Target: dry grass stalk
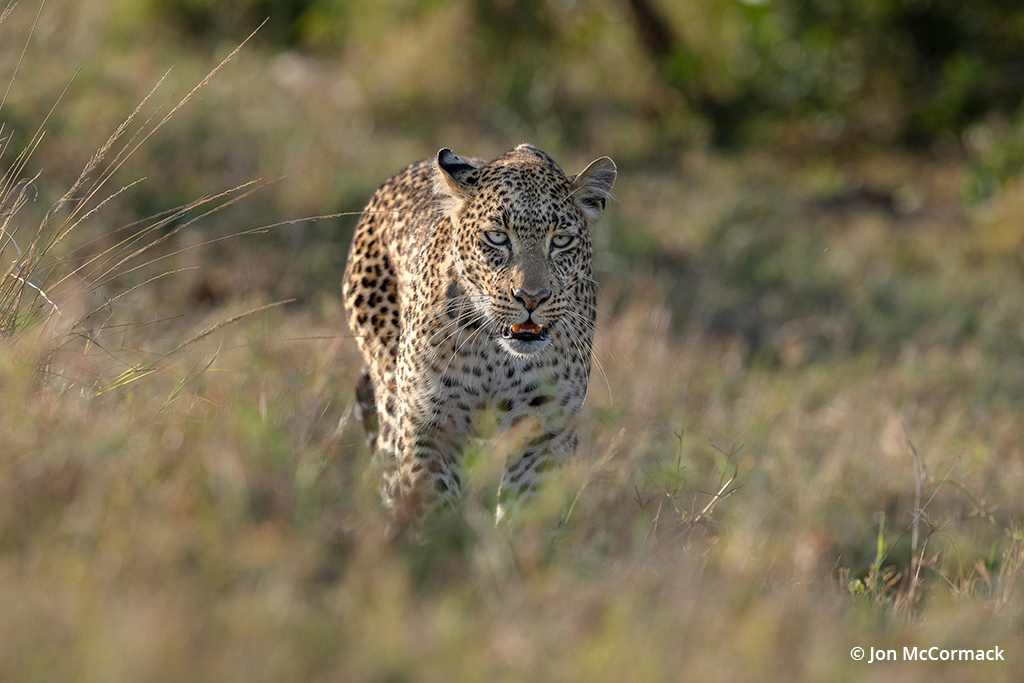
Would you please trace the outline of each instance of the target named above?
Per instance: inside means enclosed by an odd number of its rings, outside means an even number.
[[[68,297],[94,291],[118,278],[155,263],[166,255],[126,268],[127,264],[164,243],[172,236],[199,220],[244,198],[263,185],[253,181],[214,195],[208,195],[170,212],[74,268],[55,250],[76,228],[125,191],[143,180],[138,179],[97,201],[99,194],[123,165],[224,67],[259,30],[261,24],[179,101],[154,126],[152,115],[132,134],[82,196],[77,197],[170,74],[166,72],[132,112],[90,158],[70,188],[48,210],[24,249],[18,246],[16,219],[23,208],[34,199],[33,187],[40,174],[27,177],[24,172],[45,135],[45,126],[74,81],[68,84],[27,144],[18,154],[0,179],[0,257],[12,248],[17,254],[0,277],[0,337],[11,337],[22,326],[48,321],[54,313],[62,315],[60,302],[69,281],[75,280],[79,285]],[[213,202],[212,208],[154,239],[147,239],[168,225],[184,217],[196,208]],[[83,319],[148,283],[182,271],[178,269],[156,275],[106,301],[101,307],[91,310]],[[0,105],[6,101],[26,53],[39,18],[38,13]],[[91,333],[77,320],[67,320],[60,329],[66,331],[78,327],[83,336],[91,340]],[[0,15],[1,23],[15,7],[10,2]],[[71,203],[73,208],[57,226],[56,219]],[[205,331],[202,336],[247,314],[243,314]],[[0,148],[0,156],[7,151],[9,135]],[[47,305],[39,311],[39,298]]]

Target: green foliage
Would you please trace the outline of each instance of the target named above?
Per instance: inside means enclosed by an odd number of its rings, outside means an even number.
[[[865,138],[930,144],[944,133],[955,132],[993,112],[1015,113],[1021,105],[1017,72],[1024,61],[1024,12],[1016,2],[998,0],[966,4],[947,0],[878,2],[799,0],[739,3],[707,0],[685,10],[659,3],[633,2],[653,10],[651,22],[661,23],[666,40],[660,47],[648,38],[647,50],[662,60],[667,77],[707,114],[719,113],[718,136],[723,142],[776,121],[802,122],[826,142]],[[696,16],[714,24],[687,26]],[[710,41],[699,33],[713,30]]]
[[[1024,116],[1018,116],[1012,124],[993,125],[979,124],[967,133],[969,138],[975,148],[976,155],[964,188],[964,197],[968,202],[975,203],[991,199],[996,196],[1009,185],[1019,182],[1024,168]]]
[[[274,18],[261,39],[280,44],[293,44],[301,40],[300,26],[308,14],[315,13],[328,3],[311,0],[230,0],[224,3],[208,0],[165,0],[160,2],[150,1],[150,12],[168,21],[184,36],[195,40],[206,41],[241,40],[265,19]]]
[[[143,3],[150,20],[177,28],[179,37],[212,46],[239,40],[267,18],[258,40],[266,47],[301,49],[323,55],[359,55],[399,43],[434,70],[402,85],[421,92],[414,105],[438,117],[451,110],[453,94],[464,113],[479,116],[475,106],[466,111],[466,94],[497,104],[531,125],[558,125],[569,139],[585,119],[579,95],[583,89],[588,100],[632,107],[635,116],[699,117],[712,131],[712,139],[722,145],[797,133],[809,143],[831,145],[863,139],[928,146],[996,113],[1014,116],[1021,106],[1018,72],[1024,63],[1024,10],[1012,0],[964,3],[953,0],[780,0],[776,2],[704,0],[682,4],[649,0],[585,3],[520,0],[501,2],[441,0],[394,0],[376,3],[352,0],[175,0],[170,2],[123,0],[129,7]],[[605,76],[591,84],[583,73],[597,69]],[[653,65],[660,75],[659,82],[641,75]],[[410,42],[407,28],[416,25],[425,29]],[[404,81],[408,77],[388,68],[389,78]],[[667,95],[666,89],[682,94],[682,102]]]

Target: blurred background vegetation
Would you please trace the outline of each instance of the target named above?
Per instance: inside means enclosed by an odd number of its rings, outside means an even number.
[[[1014,659],[1002,668],[942,668],[948,680],[1012,680],[1020,663],[1024,502],[1024,6],[1013,0],[494,0],[84,0],[33,5],[22,1],[0,23],[0,168],[16,170],[0,181],[3,263],[28,301],[0,310],[0,613],[0,680],[587,680],[679,680],[679,671],[714,680],[935,680],[936,667],[867,668],[846,655],[853,646],[1003,646]],[[595,269],[602,287],[595,370],[576,459],[556,493],[569,499],[507,536],[489,524],[486,472],[472,474],[466,508],[427,545],[385,545],[367,450],[347,411],[360,359],[345,325],[338,287],[357,213],[386,175],[441,148],[490,159],[524,140],[546,149],[571,173],[605,153],[620,165],[616,197],[596,235]],[[255,38],[121,165],[110,153],[91,175],[111,178],[96,197],[76,191],[60,207],[89,217],[24,272],[30,235],[47,217],[108,138],[159,82],[122,137],[133,146],[266,18]],[[117,240],[148,224],[143,259]],[[56,319],[44,291],[61,307],[59,333],[30,321]],[[926,500],[918,541],[909,525]]]
[[[676,170],[682,186],[700,184],[705,161],[729,160],[750,149],[773,158],[782,175],[770,169],[754,181],[764,187],[713,218],[686,211],[649,228],[674,241],[681,261],[720,259],[752,212],[782,215],[764,202],[830,219],[833,208],[880,210],[913,224],[935,207],[958,220],[998,224],[976,249],[1019,241],[1024,227],[997,204],[1013,204],[1024,162],[1024,10],[1011,0],[961,3],[950,0],[803,1],[513,0],[398,0],[391,2],[327,0],[88,0],[70,8],[47,6],[3,110],[11,150],[22,147],[78,69],[68,95],[46,123],[49,137],[33,157],[40,167],[53,169],[39,179],[41,207],[58,198],[91,154],[170,64],[170,89],[186,87],[267,18],[241,63],[212,85],[136,158],[137,174],[148,178],[121,198],[113,223],[127,223],[250,180],[283,177],[272,188],[206,223],[203,230],[221,234],[267,221],[358,210],[380,179],[410,160],[428,156],[442,145],[486,158],[524,139],[541,145],[571,168],[597,152],[615,157],[627,178],[651,170]],[[794,225],[758,226],[749,245],[714,267],[737,299],[732,318],[765,315],[764,295],[779,292],[803,314],[851,304],[855,295],[819,267],[820,230],[809,230],[803,240],[804,269],[790,268]],[[307,295],[333,285],[354,219],[279,228],[264,242],[277,255],[265,262],[266,280],[245,285],[283,297]],[[880,285],[865,294],[883,321],[857,314],[853,340],[898,336],[941,313],[924,302],[908,311]],[[637,234],[638,218],[612,227],[606,248],[629,259],[665,253],[663,240]],[[34,13],[21,6],[3,26],[5,72],[12,74]],[[232,279],[211,271],[200,289],[213,296]],[[914,245],[903,249],[905,259],[922,261],[911,276],[935,266]],[[799,176],[797,193],[771,187]],[[965,309],[961,328],[977,325]],[[906,231],[897,238],[901,244],[916,238]]]

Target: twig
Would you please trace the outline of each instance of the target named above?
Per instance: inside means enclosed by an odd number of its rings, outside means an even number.
[[[720,501],[725,499],[741,487],[739,486],[727,491],[728,488],[736,478],[738,474],[738,468],[734,466],[734,472],[721,486],[708,503],[703,509],[689,520],[693,524],[701,520],[703,516],[710,514],[714,506]]]
[[[964,453],[962,450],[936,488],[920,510],[920,514],[923,514],[934,498],[950,476],[953,470],[963,457]],[[913,523],[904,529],[904,530],[881,559],[879,563],[884,561],[900,541],[912,527]]]
[[[919,540],[919,529],[920,519],[923,512],[921,508],[921,499],[923,480],[925,474],[922,460],[912,440],[905,420],[901,417],[901,423],[907,445],[913,460],[915,497],[911,539],[911,565],[909,574],[912,578],[908,585],[907,594],[908,601],[912,601],[923,555],[919,559],[917,551]]]

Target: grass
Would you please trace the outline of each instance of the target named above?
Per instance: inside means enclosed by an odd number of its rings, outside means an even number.
[[[204,81],[217,59],[191,58],[163,84],[184,94],[151,97],[100,162],[76,158],[84,185],[60,167],[63,145],[11,132],[6,150],[3,258],[6,332],[0,350],[0,680],[37,681],[412,681],[905,680],[1010,681],[1021,665],[1024,465],[1021,457],[1024,374],[1021,352],[1020,188],[1011,185],[981,205],[958,200],[969,163],[876,149],[798,156],[753,148],[731,155],[691,151],[671,163],[625,163],[595,256],[601,292],[596,371],[583,417],[580,451],[537,505],[510,530],[494,529],[490,511],[498,472],[482,455],[500,450],[499,442],[481,444],[462,509],[435,521],[425,543],[386,542],[373,468],[350,405],[361,359],[346,327],[338,283],[351,217],[257,228],[295,216],[355,209],[387,172],[431,150],[389,130],[368,134],[335,167],[235,169],[214,184],[201,154],[236,158],[216,145],[223,104],[281,61],[253,50]],[[251,144],[308,165],[306,141],[328,135],[329,105],[310,106],[323,85],[314,64],[291,92],[245,114],[272,123]],[[853,647],[1003,648],[1006,662],[857,662],[849,655]],[[48,122],[70,150],[90,98],[74,82]],[[192,195],[186,166],[191,132],[206,130],[194,143],[202,191]],[[45,74],[46,56],[29,51],[15,86]],[[496,152],[507,142],[484,128],[460,134]],[[289,117],[309,122],[306,133],[279,134]],[[565,149],[568,162],[617,149]],[[7,106],[24,120],[24,95],[15,87]],[[204,93],[164,119],[194,84]],[[177,150],[164,169],[154,151]],[[89,88],[106,77],[84,73]]]

